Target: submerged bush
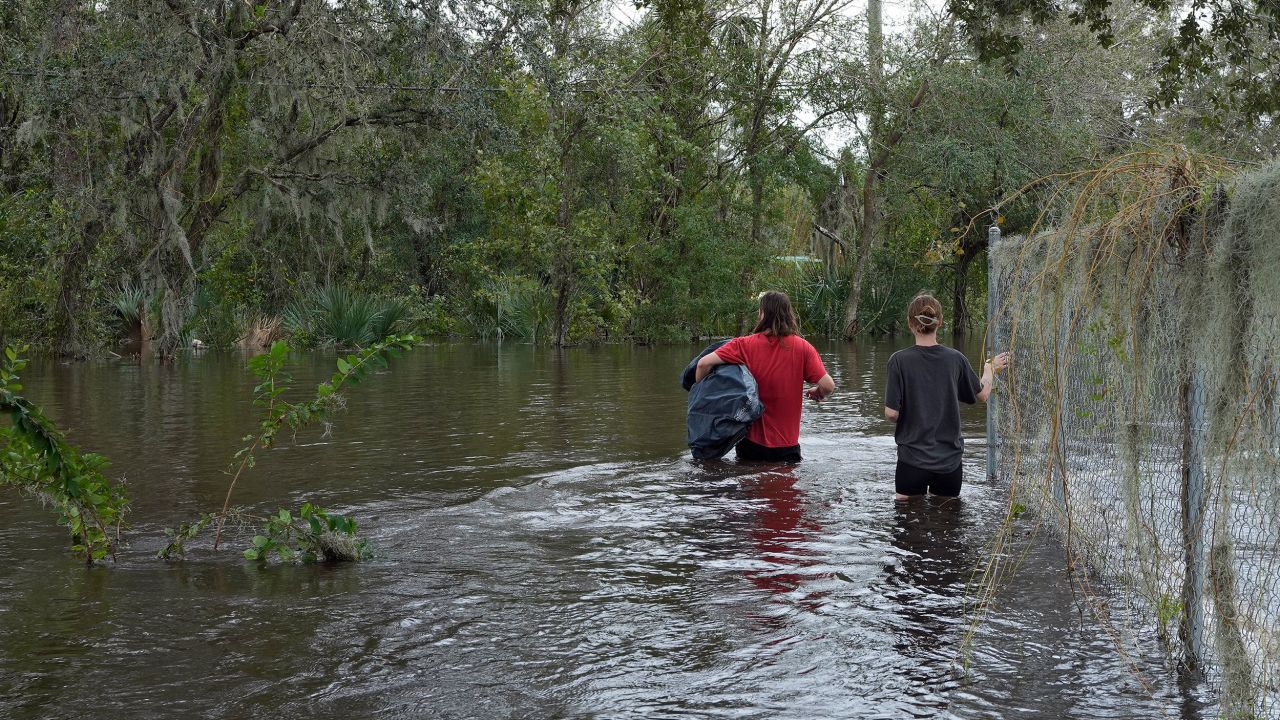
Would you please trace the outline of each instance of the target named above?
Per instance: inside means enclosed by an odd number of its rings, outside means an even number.
[[[280,432],[286,430],[296,431],[314,422],[322,421],[345,405],[340,392],[347,387],[359,383],[373,369],[387,368],[390,359],[419,344],[418,337],[391,335],[356,353],[336,359],[336,373],[317,386],[314,396],[305,401],[291,402],[284,397],[293,387],[293,377],[284,369],[291,349],[283,340],[274,342],[269,351],[249,359],[249,369],[259,382],[254,389],[254,405],[263,411],[257,432],[246,436],[247,445],[235,453],[228,471],[232,476],[220,513],[206,513],[195,521],[164,530],[171,540],[157,555],[164,559],[184,555],[186,541],[195,538],[211,526],[216,527],[212,549],[217,550],[228,522],[241,526],[260,526],[261,531],[253,537],[252,546],[243,552],[247,559],[264,560],[274,553],[282,560],[326,561],[353,561],[367,558],[370,554],[367,544],[356,536],[356,524],[354,520],[309,503],[303,505],[297,517],[284,508],[264,518],[251,515],[231,506],[231,498],[239,478],[256,464],[256,452],[273,447]]]
[[[154,296],[143,287],[134,283],[127,283],[121,285],[107,298],[114,313],[120,322],[120,328],[127,340],[135,343],[147,341],[151,326],[152,327]]]
[[[149,295],[143,288],[133,284],[128,284],[120,286],[111,298],[111,302],[118,316],[127,324],[141,323],[150,301]]]
[[[237,347],[240,338],[247,332],[249,321],[247,309],[228,299],[216,288],[202,285],[196,292],[190,314],[181,334],[181,346],[189,348],[196,339],[210,348],[227,349]]]
[[[245,559],[265,561],[273,554],[286,561],[300,559],[304,562],[326,561],[331,562],[352,562],[368,559],[373,554],[367,541],[357,537],[355,520],[309,503],[303,503],[297,517],[283,508],[267,520],[263,534],[253,536],[252,546],[243,552]]]
[[[393,334],[407,312],[404,304],[397,300],[386,300],[351,292],[340,286],[329,286],[311,292],[288,307],[282,315],[283,325],[298,344],[311,346],[362,347]]]
[[[550,291],[533,280],[512,275],[500,275],[485,280],[473,293],[466,316],[470,333],[483,339],[495,339],[512,338],[533,342],[550,337],[554,314],[554,304]]]

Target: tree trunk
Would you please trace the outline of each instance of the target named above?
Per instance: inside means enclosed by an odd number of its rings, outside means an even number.
[[[870,160],[863,185],[862,200],[862,220],[854,269],[847,301],[842,335],[847,341],[859,333],[858,314],[862,290],[871,254],[879,244],[882,225],[882,211],[878,185],[890,145],[885,139],[885,116],[883,72],[884,55],[883,42],[882,0],[869,0],[867,8],[868,36],[867,58],[868,66],[868,80],[871,87],[872,98],[869,109],[867,146],[867,156]]]
[[[762,243],[763,221],[763,180],[753,161],[749,166],[749,180],[752,200],[751,221],[749,235],[750,248],[754,250],[761,247]],[[751,264],[747,264],[743,269],[740,279],[740,283],[743,289],[749,292],[753,289],[754,281]],[[748,315],[744,315],[739,318],[737,336],[745,335],[751,325],[751,319]]]
[[[567,344],[569,320],[569,301],[572,290],[573,261],[572,232],[572,186],[573,164],[571,144],[575,133],[567,135],[562,144],[560,167],[560,198],[557,212],[558,244],[555,252],[553,275],[556,279],[555,330],[555,347],[563,347]]]
[[[96,203],[87,195],[92,183],[84,175],[85,162],[77,142],[80,126],[72,107],[66,103],[57,114],[55,138],[51,152],[55,166],[53,177],[57,192],[73,210],[74,222],[60,275],[58,297],[53,316],[54,345],[57,353],[66,357],[82,357],[85,353],[80,322],[83,315],[80,294],[85,284],[85,274],[105,227],[97,212]],[[62,0],[58,9],[59,16],[52,28],[51,46],[55,55],[73,57],[80,37],[80,0]]]
[[[847,300],[844,327],[842,335],[845,340],[852,339],[860,330],[858,323],[858,312],[862,290],[870,258],[879,243],[882,223],[881,210],[879,203],[877,183],[877,170],[871,169],[865,179],[862,194],[862,219],[859,236],[856,263],[850,285],[849,296]]]
[[[20,108],[18,98],[0,90],[0,187],[8,194],[16,193],[22,186],[19,176],[19,164],[21,155],[17,153],[14,147],[16,133],[19,126]],[[16,11],[0,11],[0,29],[7,35],[16,28]]]
[[[14,144],[19,121],[19,104],[16,97],[0,91],[0,182],[0,186],[6,194],[16,193],[23,186],[19,178],[21,154],[15,151]]]
[[[750,247],[754,249],[760,247],[762,238],[764,194],[762,172],[757,169],[756,163],[753,159],[749,164],[749,179],[751,195],[751,221],[749,235]]]
[[[69,248],[64,256],[59,285],[58,298],[53,317],[54,339],[57,353],[64,357],[81,358],[86,354],[80,324],[83,314],[80,293],[85,284],[86,271],[104,230],[104,225],[100,219],[92,218],[71,238]]]
[[[967,334],[971,320],[967,303],[968,281],[968,274],[975,256],[966,250],[958,259],[955,271],[955,278],[953,286],[951,329],[956,336],[963,336]]]
[[[571,291],[571,287],[568,279],[563,279],[558,282],[556,293],[556,304],[555,308],[556,314],[555,347],[563,347],[567,346],[568,328],[568,304]]]

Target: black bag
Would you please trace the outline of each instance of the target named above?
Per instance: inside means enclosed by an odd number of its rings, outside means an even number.
[[[686,367],[681,376],[682,386],[689,392],[687,423],[688,444],[695,459],[714,459],[722,457],[747,435],[750,425],[764,413],[764,407],[759,397],[757,382],[744,365],[722,364],[717,366],[700,382],[695,383],[697,362],[703,357],[715,351],[729,341],[720,341],[707,347]]]

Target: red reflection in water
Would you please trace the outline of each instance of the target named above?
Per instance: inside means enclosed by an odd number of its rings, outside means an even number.
[[[796,479],[790,466],[782,466],[765,472],[743,483],[747,496],[758,507],[750,534],[753,541],[757,557],[775,567],[750,571],[745,574],[756,586],[773,594],[782,594],[796,591],[810,574],[788,570],[800,570],[817,564],[810,550],[803,545],[805,538],[815,536],[822,527],[805,513],[804,494],[795,487]],[[815,595],[805,599],[810,603],[819,596]]]

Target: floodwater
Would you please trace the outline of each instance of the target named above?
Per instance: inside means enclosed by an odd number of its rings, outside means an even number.
[[[1161,661],[1153,639],[1148,654],[1119,651],[1112,628],[1098,625],[1074,598],[1053,539],[1032,540],[1017,575],[964,646],[968,583],[1005,511],[1006,488],[985,478],[982,410],[966,412],[966,483],[962,500],[897,507],[891,498],[894,447],[889,426],[881,420],[883,369],[894,344],[819,345],[840,390],[819,406],[807,403],[802,432],[804,462],[792,468],[690,460],[684,440],[685,397],[676,377],[697,347],[547,349],[520,345],[448,343],[419,348],[355,389],[331,425],[283,438],[239,484],[233,502],[259,512],[309,501],[355,516],[378,555],[359,565],[260,565],[242,560],[243,537],[218,553],[197,541],[185,561],[156,561],[164,529],[221,506],[229,458],[255,423],[243,356],[209,354],[169,367],[123,361],[70,365],[36,362],[23,378],[29,395],[69,429],[74,442],[109,456],[134,497],[128,543],[116,564],[87,571],[70,553],[50,511],[9,490],[0,498],[0,718],[253,718],[271,716],[426,718],[1193,718],[1213,716]],[[298,355],[299,384],[310,387],[332,367],[332,355]]]

